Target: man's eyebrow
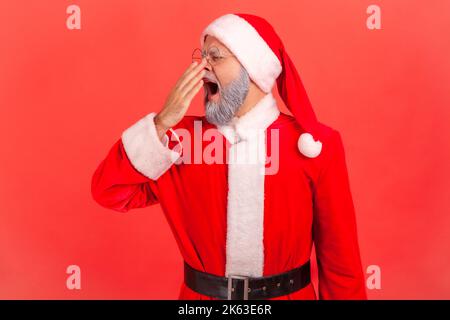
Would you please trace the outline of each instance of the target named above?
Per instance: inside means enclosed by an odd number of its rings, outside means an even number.
[[[220,53],[224,53],[229,54],[231,53],[224,47],[221,47],[217,45],[214,44],[210,46],[207,50],[203,49],[203,51],[207,52],[212,48],[214,47],[218,49]]]

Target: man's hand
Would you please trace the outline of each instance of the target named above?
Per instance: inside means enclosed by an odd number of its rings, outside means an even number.
[[[162,110],[156,115],[154,119],[157,132],[160,139],[164,136],[165,132],[170,128],[176,125],[184,116],[192,100],[202,87],[203,86],[203,82],[202,78],[205,74],[204,66],[206,65],[206,59],[202,59],[201,63],[194,62],[190,65],[179,79],[174,87],[169,94]]]

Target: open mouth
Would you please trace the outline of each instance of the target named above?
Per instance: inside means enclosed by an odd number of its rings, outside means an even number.
[[[217,83],[209,79],[205,78],[203,78],[204,82],[204,87],[205,89],[207,94],[207,98],[209,99],[213,97],[217,97],[219,92],[219,87]]]

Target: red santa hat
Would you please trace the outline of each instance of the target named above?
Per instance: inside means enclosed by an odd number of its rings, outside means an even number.
[[[227,14],[218,18],[208,25],[202,33],[200,42],[203,47],[206,35],[214,36],[226,46],[236,57],[248,73],[250,77],[260,89],[267,93],[271,92],[273,86],[276,80],[279,94],[288,108],[292,113],[303,130],[298,140],[298,148],[303,155],[312,158],[317,157],[321,152],[322,144],[319,140],[320,133],[317,129],[317,120],[301,80],[295,67],[288,55],[281,40],[271,25],[263,18],[248,14]]]

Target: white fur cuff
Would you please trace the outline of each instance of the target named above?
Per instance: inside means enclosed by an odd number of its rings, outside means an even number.
[[[137,171],[138,171],[152,180],[156,180],[171,167],[176,160],[180,157],[181,154],[168,148],[168,144],[169,140],[166,134],[164,138],[164,143],[159,139],[154,122],[155,113],[153,112],[144,117],[123,132],[121,136],[125,151],[130,161]]]

